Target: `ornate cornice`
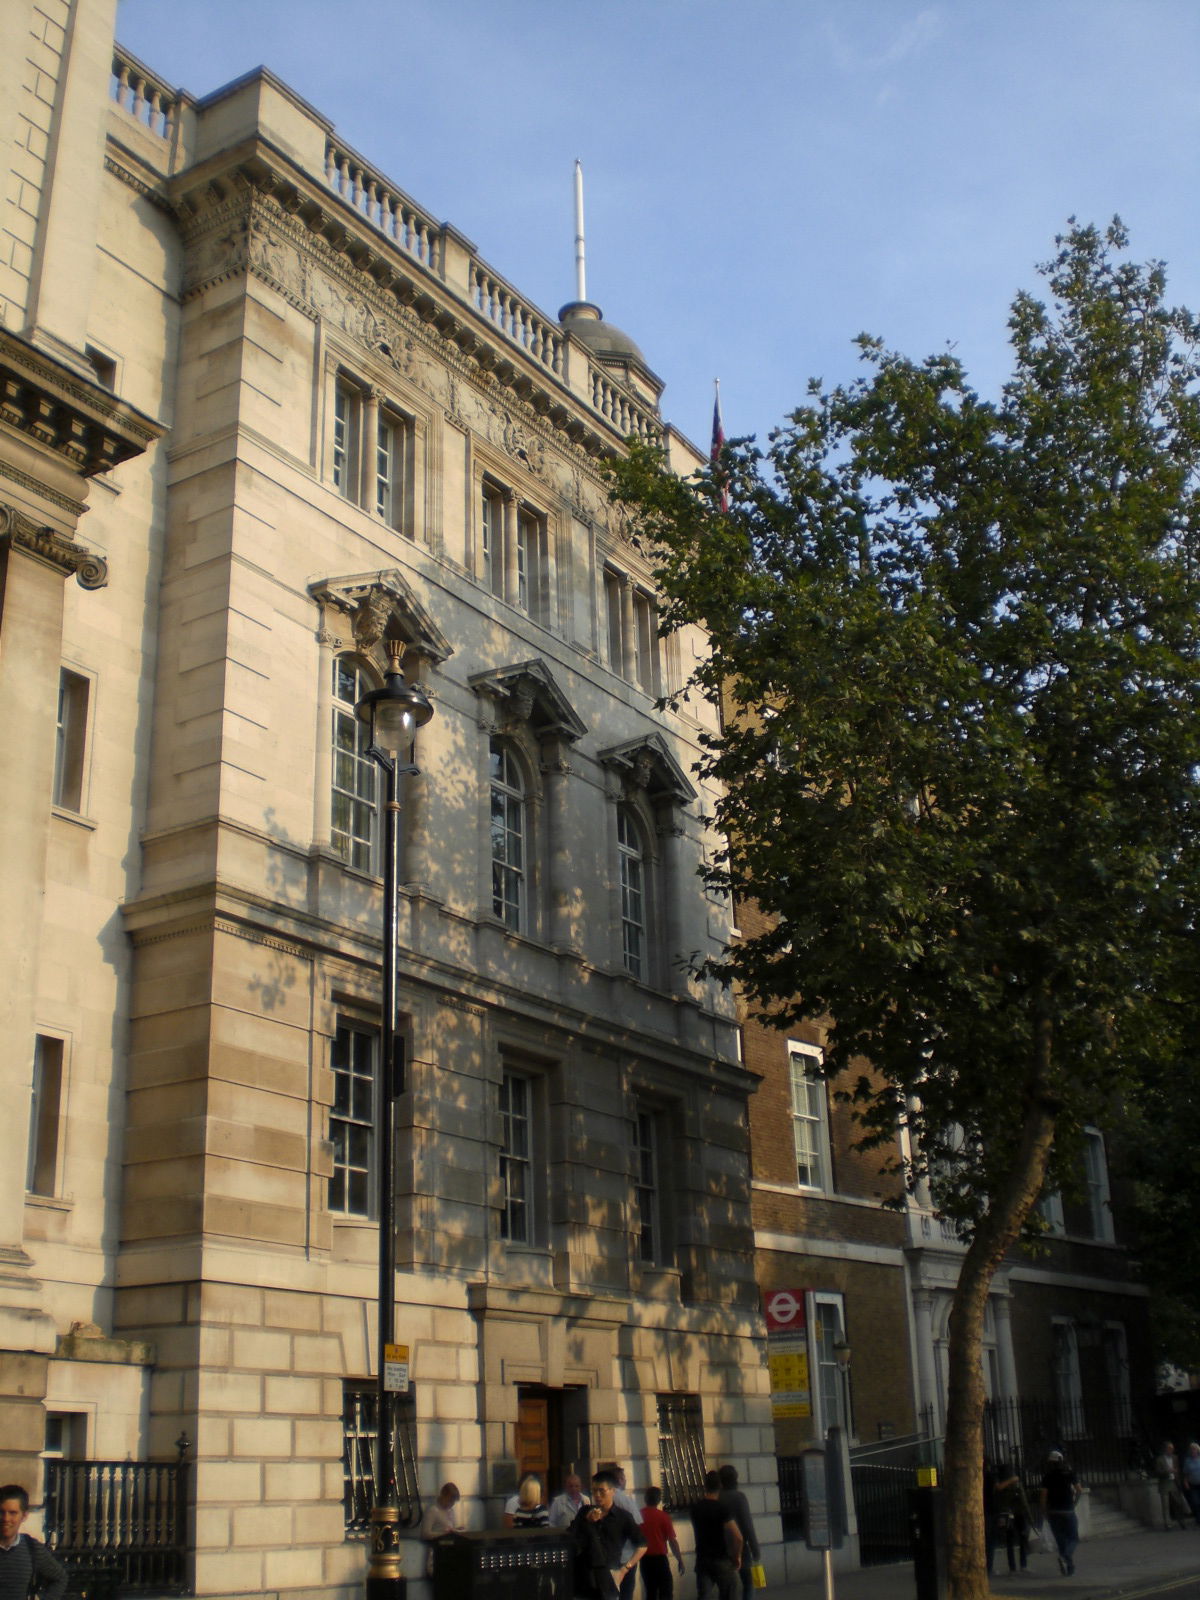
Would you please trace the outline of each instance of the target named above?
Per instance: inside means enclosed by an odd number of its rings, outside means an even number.
[[[621,438],[613,423],[574,394],[562,380],[537,365],[432,270],[369,229],[338,195],[303,172],[265,141],[255,138],[228,156],[219,171],[215,160],[176,177],[169,190],[190,256],[183,288],[184,299],[241,272],[259,277],[307,315],[328,315],[330,309],[313,303],[311,275],[294,269],[278,246],[284,240],[341,285],[356,303],[350,310],[363,327],[353,330],[376,348],[393,344],[397,337],[418,340],[436,359],[487,395],[504,390],[507,404],[519,403],[522,426],[561,448],[565,439],[594,462],[614,454]],[[370,318],[379,322],[379,338],[371,338]]]
[[[632,790],[642,790],[652,802],[668,801],[684,806],[696,798],[696,792],[660,734],[654,733],[603,750],[597,755],[600,762],[618,775],[625,786]]]
[[[67,536],[47,526],[41,526],[15,508],[0,503],[0,547],[17,549],[59,572],[63,576],[74,574],[81,587],[92,591],[103,587],[108,583],[108,565],[103,558]]]
[[[488,699],[502,706],[507,717],[515,723],[527,723],[539,738],[559,740],[568,744],[576,742],[586,731],[586,726],[555,682],[549,670],[540,659],[527,661],[472,675],[469,680],[470,686],[481,699]]]
[[[141,453],[165,431],[160,424],[76,373],[10,331],[0,328],[0,423],[62,456],[84,477],[91,477]]]
[[[309,586],[309,592],[327,615],[330,610],[345,617],[355,646],[370,653],[387,635],[391,624],[412,653],[437,664],[453,654],[453,647],[417,598],[403,573],[398,569],[324,580]],[[333,629],[323,628],[322,632],[337,637]]]

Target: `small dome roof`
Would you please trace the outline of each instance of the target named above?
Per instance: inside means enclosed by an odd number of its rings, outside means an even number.
[[[559,311],[559,321],[564,330],[581,340],[601,359],[633,360],[647,367],[646,359],[637,344],[620,329],[604,321],[599,307],[592,303],[580,301],[567,304]]]

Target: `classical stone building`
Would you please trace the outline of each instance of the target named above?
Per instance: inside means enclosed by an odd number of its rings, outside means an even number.
[[[630,433],[659,433],[680,471],[698,458],[659,417],[660,384],[636,346],[585,303],[548,317],[490,269],[472,245],[342,143],[328,122],[264,69],[195,102],[113,46],[113,0],[16,0],[0,16],[0,112],[8,177],[0,274],[0,492],[3,544],[0,691],[9,739],[4,784],[5,1119],[0,1137],[0,1469],[36,1488],[47,1449],[110,1460],[171,1458],[186,1435],[193,1467],[190,1578],[199,1594],[327,1590],[361,1582],[360,1482],[370,1418],[376,1249],[371,1118],[382,967],[376,776],[353,705],[396,653],[435,704],[405,790],[398,984],[408,1067],[397,1109],[397,1336],[412,1352],[402,1438],[404,1512],[453,1476],[482,1526],[521,1470],[624,1459],[633,1478],[684,1495],[703,1461],[734,1460],[773,1547],[778,1538],[768,1384],[753,1268],[745,1070],[729,998],[687,977],[687,959],[721,946],[730,912],[700,886],[713,799],[689,774],[708,709],[656,710],[703,639],[658,640],[650,575],[608,504],[598,466]]]

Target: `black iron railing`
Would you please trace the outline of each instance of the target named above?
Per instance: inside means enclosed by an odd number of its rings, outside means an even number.
[[[49,1460],[46,1464],[44,1526],[47,1542],[71,1574],[72,1590],[79,1591],[151,1590],[184,1593],[187,1587],[186,1515],[188,1463]]]
[[[706,1466],[700,1397],[690,1394],[664,1394],[657,1397],[660,1461],[664,1509],[680,1511],[703,1497]]]
[[[1061,1451],[1080,1480],[1090,1485],[1118,1484],[1144,1468],[1153,1458],[1152,1427],[1134,1411],[1132,1404],[1098,1397],[1079,1402],[1018,1399],[988,1401],[984,1413],[984,1455],[993,1463],[1011,1462],[1028,1484],[1039,1479],[1050,1451]]]

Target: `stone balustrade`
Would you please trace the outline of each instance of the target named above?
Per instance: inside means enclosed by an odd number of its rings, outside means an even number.
[[[655,413],[647,407],[641,406],[625,391],[612,382],[600,369],[593,365],[590,367],[591,389],[591,403],[594,409],[607,419],[622,437],[634,435],[643,440],[657,440],[662,427]]]
[[[435,267],[441,227],[402,193],[350,151],[329,139],[326,146],[325,178],[330,188],[351,205],[394,244],[426,266]]]
[[[478,311],[535,360],[557,375],[563,372],[562,333],[509,286],[480,263],[476,262],[470,267],[470,299]]]
[[[110,98],[152,134],[169,142],[175,129],[179,106],[179,98],[175,91],[138,62],[132,55],[118,48],[113,55],[110,83]]]

